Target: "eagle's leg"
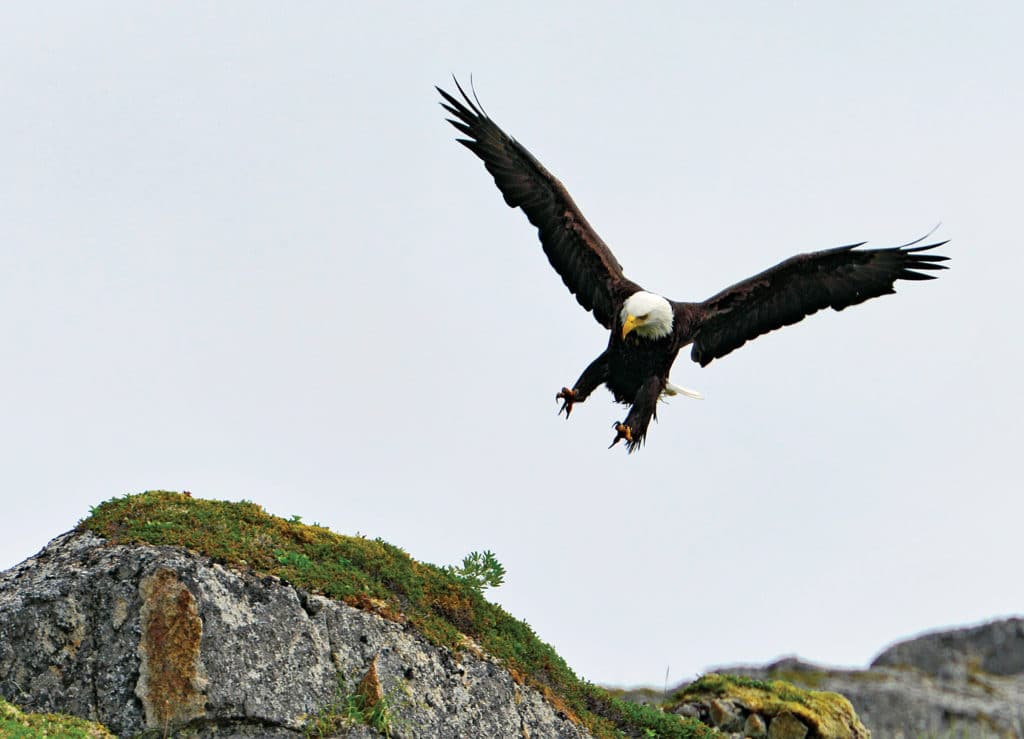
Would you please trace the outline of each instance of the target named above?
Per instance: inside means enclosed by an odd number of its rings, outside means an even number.
[[[556,400],[564,401],[558,414],[564,412],[568,420],[574,403],[582,402],[601,384],[607,380],[608,366],[606,351],[593,361],[584,371],[574,385],[572,389],[565,387],[556,395]]]
[[[652,418],[656,418],[657,402],[665,386],[665,381],[658,377],[650,377],[642,385],[634,397],[630,410],[625,420],[614,424],[616,435],[609,448],[613,447],[620,441],[625,440],[627,449],[631,453],[643,444],[649,424]]]

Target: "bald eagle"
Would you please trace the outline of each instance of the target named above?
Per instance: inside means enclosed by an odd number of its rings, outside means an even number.
[[[603,382],[619,403],[631,406],[624,420],[614,423],[615,436],[609,448],[623,440],[630,453],[644,443],[651,418],[656,418],[657,402],[665,395],[701,396],[669,382],[669,372],[680,349],[692,345],[691,358],[703,367],[765,333],[796,322],[828,306],[837,311],[878,296],[894,293],[894,281],[935,279],[929,271],[943,269],[947,257],[927,252],[948,242],[918,245],[923,239],[893,248],[861,249],[865,242],[794,256],[701,302],[679,302],[651,293],[627,278],[615,256],[586,220],[566,190],[527,149],[505,133],[454,80],[462,100],[437,87],[444,109],[454,117],[446,120],[468,138],[456,139],[481,159],[509,206],[521,208],[537,230],[544,252],[570,292],[611,334],[605,351],[589,364],[572,387],[563,387],[556,396],[566,417]]]

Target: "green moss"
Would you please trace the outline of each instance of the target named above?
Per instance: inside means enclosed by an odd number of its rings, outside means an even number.
[[[0,699],[0,737],[15,739],[40,739],[44,737],[65,737],[69,739],[116,739],[116,737],[99,724],[70,716],[55,714],[24,713],[12,704]]]
[[[516,680],[539,689],[554,706],[601,737],[656,736],[677,739],[716,736],[713,730],[699,722],[666,714],[654,708],[630,704],[608,695],[607,691],[580,680],[550,646],[539,640],[529,626],[483,598],[478,588],[446,569],[415,561],[402,550],[383,541],[336,534],[320,526],[302,524],[296,516],[289,520],[271,516],[252,502],[237,503],[196,499],[187,494],[156,491],[112,499],[94,508],[78,526],[118,543],[184,546],[232,567],[247,567],[259,573],[275,575],[303,589],[322,594],[410,625],[432,642],[455,650],[464,647],[466,635],[503,663]]]
[[[868,735],[847,699],[836,693],[802,689],[781,680],[758,680],[745,677],[719,674],[709,674],[688,685],[672,697],[667,706],[672,709],[683,703],[714,697],[732,697],[751,711],[770,718],[786,712],[792,713],[811,728],[816,736],[841,738]]]

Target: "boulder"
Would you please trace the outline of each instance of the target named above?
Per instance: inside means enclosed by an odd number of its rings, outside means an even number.
[[[433,644],[400,622],[295,588],[276,578],[230,569],[178,546],[112,545],[89,531],[75,531],[56,538],[43,551],[0,576],[0,695],[27,711],[67,713],[99,722],[118,734],[129,735],[149,730],[213,737],[241,736],[296,737],[314,727],[324,735],[372,736],[385,729],[394,737],[491,736],[584,738],[591,735],[554,706],[536,689],[517,683],[506,669],[480,650],[451,651]]]
[[[770,739],[868,739],[870,733],[860,721],[849,701],[837,693],[802,689],[780,680],[760,680],[730,674],[712,673],[677,689],[665,705],[665,709],[681,715],[692,716],[714,726],[726,735],[756,737],[766,736]]]

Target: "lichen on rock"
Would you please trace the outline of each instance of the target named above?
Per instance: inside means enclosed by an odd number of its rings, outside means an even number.
[[[140,580],[141,605],[139,614],[141,634],[138,650],[140,658],[139,679],[134,691],[144,706],[146,727],[155,728],[183,724],[205,715],[207,677],[200,658],[202,625],[195,599],[190,591],[178,578],[174,570],[161,567]]]

